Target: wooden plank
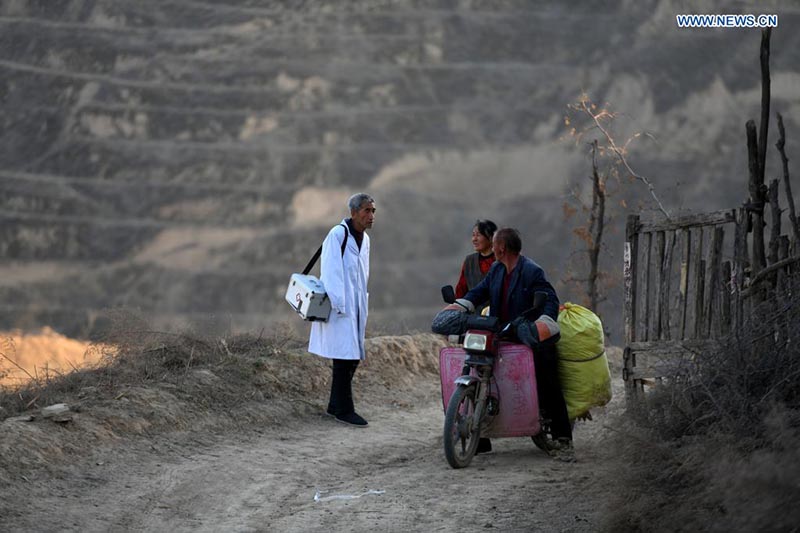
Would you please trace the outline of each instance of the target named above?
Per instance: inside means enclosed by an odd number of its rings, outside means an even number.
[[[721,277],[721,258],[724,235],[724,228],[715,226],[713,234],[708,264],[707,276],[707,287],[705,299],[704,325],[705,334],[711,336],[718,336],[720,331],[719,324],[719,304],[718,297],[720,292],[718,287]]]
[[[697,357],[718,349],[720,345],[715,340],[707,340],[695,341],[654,341],[635,343],[630,346],[629,358],[630,362],[627,373],[628,380],[668,377],[689,369]]]
[[[659,219],[648,222],[641,222],[639,228],[639,232],[653,232],[670,230],[685,229],[710,225],[717,225],[729,223],[733,223],[736,221],[735,210],[729,209],[715,212],[689,215],[667,220]]]
[[[642,264],[644,268],[641,290],[642,305],[639,314],[639,330],[638,340],[648,340],[652,338],[650,325],[651,321],[650,315],[652,286],[651,284],[652,262],[652,233],[646,233],[642,235],[644,238]]]
[[[686,339],[687,304],[688,300],[688,286],[690,262],[691,238],[691,230],[687,228],[681,229],[682,239],[682,251],[680,279],[679,322],[679,332],[678,339]]]
[[[746,232],[747,222],[747,216],[745,208],[740,208],[737,212],[734,240],[734,259],[732,277],[733,285],[732,289],[734,297],[733,327],[739,331],[744,321],[743,296],[745,270],[747,267],[747,236]]]
[[[779,259],[779,245],[781,229],[781,211],[778,198],[779,186],[779,181],[775,179],[770,182],[768,193],[768,197],[770,205],[770,213],[771,217],[768,262],[770,265],[776,263]]]
[[[706,265],[707,261],[704,259],[700,259],[699,266],[697,273],[698,277],[697,282],[697,289],[698,291],[695,296],[695,308],[696,318],[694,332],[694,338],[697,339],[703,338],[705,332],[704,329],[705,319],[704,315],[705,311],[705,281]]]
[[[655,352],[667,355],[671,353],[691,352],[699,355],[711,348],[720,346],[720,341],[715,339],[691,339],[693,340],[653,341],[632,342],[629,346],[632,353]]]
[[[681,369],[689,366],[690,356],[687,352],[683,352],[676,354],[667,354],[655,352],[651,353],[640,353],[632,352],[631,359],[634,364],[628,370],[627,375],[629,380],[650,379],[665,377],[670,377],[680,373]]]
[[[689,274],[689,290],[688,297],[690,301],[688,308],[691,320],[688,321],[686,333],[686,338],[697,338],[699,333],[698,329],[702,306],[699,310],[697,304],[697,295],[702,292],[701,276],[702,268],[703,236],[703,232],[702,228],[697,228],[692,230],[693,235],[692,242],[690,263],[691,267]]]
[[[634,363],[629,369],[627,375],[629,380],[661,378],[662,377],[671,377],[681,373],[693,366],[692,361],[693,353],[684,351],[678,353],[656,352],[645,353],[639,352],[632,352],[631,359]]]
[[[625,341],[627,345],[636,340],[636,320],[635,322],[636,308],[637,265],[638,253],[638,236],[637,231],[639,223],[639,215],[629,215],[627,219],[626,230],[626,241],[624,247],[624,306],[623,310]]]
[[[629,345],[636,340],[636,305],[637,297],[636,290],[637,286],[638,236],[639,215],[629,215],[626,224],[626,238],[624,246],[624,268],[623,272],[624,282],[624,303],[623,312],[625,343]],[[628,380],[627,377],[630,370],[631,360],[629,356],[630,350],[626,346],[624,350],[623,371],[626,389],[626,396],[632,400],[636,393],[635,386],[635,380]]]
[[[789,256],[790,238],[783,234],[779,239],[778,254],[778,261],[785,261]],[[790,266],[785,269],[781,269],[778,271],[776,283],[777,283],[777,289],[781,294],[787,289],[787,278],[789,274]]]
[[[671,322],[670,306],[671,300],[670,294],[671,290],[672,266],[672,258],[675,241],[675,231],[670,231],[664,234],[664,248],[662,253],[661,268],[661,282],[659,286],[660,320],[659,335],[658,339],[665,339],[669,340],[671,336],[670,328]]]
[[[661,337],[661,317],[662,307],[661,294],[662,276],[663,274],[662,269],[664,257],[664,246],[665,236],[663,231],[658,231],[655,236],[655,243],[653,257],[654,263],[652,267],[654,275],[652,280],[653,288],[653,292],[651,320],[651,334],[649,338],[652,340],[659,340]]]
[[[652,272],[650,279],[652,296],[650,299],[650,334],[647,339],[657,341],[661,333],[661,302],[658,298],[661,294],[659,288],[661,285],[661,264],[664,260],[664,232],[660,231],[655,234],[653,246],[651,253],[651,261],[650,268]]]
[[[722,270],[720,308],[720,335],[728,335],[731,331],[731,324],[733,311],[731,307],[732,261],[726,261],[722,263]]]

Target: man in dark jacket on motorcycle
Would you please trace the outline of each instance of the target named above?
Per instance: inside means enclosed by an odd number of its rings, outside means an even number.
[[[548,296],[542,313],[558,320],[559,300],[553,287],[548,281],[542,268],[529,258],[521,254],[522,243],[519,232],[512,228],[502,228],[496,232],[493,238],[493,249],[496,261],[482,282],[467,293],[464,298],[477,307],[489,301],[491,316],[497,316],[502,322],[508,322],[520,316],[533,305],[533,297],[536,292],[544,292]],[[572,432],[558,376],[558,356],[554,346],[538,346],[534,351],[534,359],[540,405],[550,418],[552,435],[560,454],[569,457],[572,452]],[[489,439],[481,439],[477,453],[491,451],[491,444]]]

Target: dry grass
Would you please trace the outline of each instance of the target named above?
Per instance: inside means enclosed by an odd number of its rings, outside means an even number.
[[[0,408],[6,417],[58,402],[77,401],[84,406],[115,398],[130,388],[152,385],[176,387],[184,397],[209,407],[229,408],[250,398],[268,396],[276,392],[274,386],[268,386],[269,377],[259,376],[269,358],[280,356],[300,345],[288,330],[279,330],[266,336],[240,336],[210,334],[215,328],[196,327],[180,333],[153,331],[143,317],[128,311],[115,311],[110,314],[108,331],[89,349],[100,351],[97,364],[65,374],[46,372],[41,373],[20,386],[2,389],[0,393]]]
[[[21,386],[0,388],[0,488],[30,478],[32,472],[45,470],[58,477],[61,468],[69,468],[69,457],[83,457],[94,449],[125,439],[151,439],[161,434],[180,434],[205,440],[271,430],[299,418],[322,416],[329,391],[330,362],[305,352],[306,339],[298,339],[287,326],[254,335],[230,335],[229,326],[210,320],[178,333],[153,330],[143,316],[120,310],[108,316],[107,333],[97,340],[95,348],[103,351],[96,365],[64,374],[42,374]],[[366,339],[367,362],[356,375],[355,392],[358,401],[404,402],[423,375],[428,383],[436,374],[439,350],[444,341],[432,335]],[[74,415],[72,421],[60,423],[42,418],[40,408],[57,403],[67,403]]]
[[[800,499],[800,365],[800,304],[796,296],[800,290],[800,279],[794,278],[789,289],[781,292],[755,310],[753,317],[742,329],[726,339],[716,352],[700,354],[687,361],[638,407],[621,420],[611,448],[617,464],[610,482],[618,487],[606,517],[606,530],[614,531],[800,531],[800,509],[795,505]]]
[[[280,328],[265,335],[232,335],[207,323],[177,334],[153,330],[144,318],[131,312],[117,311],[109,316],[107,332],[95,346],[104,351],[96,365],[64,374],[41,373],[21,386],[0,388],[0,487],[25,479],[42,469],[56,473],[62,468],[69,468],[69,456],[82,457],[99,446],[122,439],[143,437],[149,439],[161,433],[184,432],[202,436],[206,439],[236,431],[246,432],[276,425],[293,416],[321,412],[322,407],[314,399],[326,386],[329,370],[325,362],[298,349],[301,343],[286,330]],[[69,404],[73,421],[58,423],[42,418],[40,408],[57,403]]]

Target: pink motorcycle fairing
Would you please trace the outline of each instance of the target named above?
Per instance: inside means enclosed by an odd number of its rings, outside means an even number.
[[[532,351],[529,347],[519,344],[501,343],[494,367],[489,396],[495,397],[499,405],[499,413],[490,419],[488,427],[480,433],[482,437],[508,437],[531,436],[540,433],[539,411],[535,370]],[[440,372],[443,402],[445,411],[456,385],[453,381],[461,375],[466,352],[460,347],[447,347],[440,350]]]

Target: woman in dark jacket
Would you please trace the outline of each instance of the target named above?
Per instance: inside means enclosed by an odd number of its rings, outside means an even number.
[[[463,262],[459,280],[455,289],[456,298],[463,298],[466,293],[477,285],[485,277],[495,260],[492,248],[492,239],[497,227],[495,223],[489,220],[478,220],[475,224],[472,231],[472,244],[475,252],[467,256]]]

